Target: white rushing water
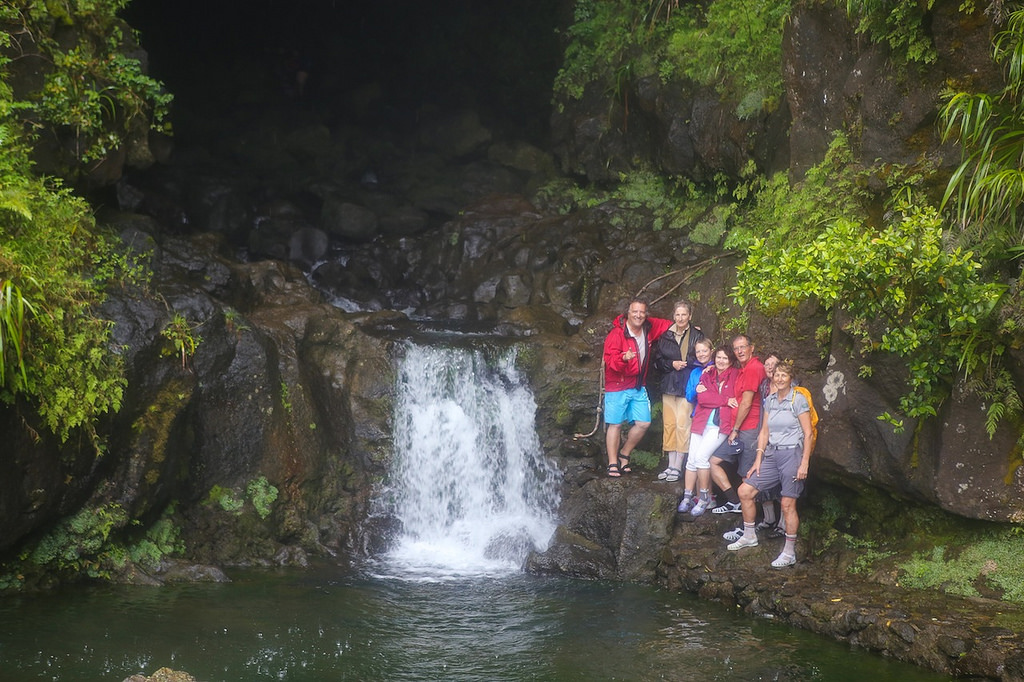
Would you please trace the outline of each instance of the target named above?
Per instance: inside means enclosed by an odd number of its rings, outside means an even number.
[[[554,512],[557,504],[558,471],[542,454],[535,428],[537,406],[530,390],[515,365],[515,351],[504,351],[496,358],[481,351],[408,345],[399,369],[394,420],[395,453],[384,503],[402,525],[384,562],[409,577],[427,579],[519,571],[530,549],[545,549],[555,528]]]

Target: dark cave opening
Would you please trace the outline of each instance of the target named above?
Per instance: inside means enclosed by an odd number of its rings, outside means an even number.
[[[173,118],[179,143],[222,133],[212,122],[266,106],[311,111],[328,125],[401,127],[426,105],[447,109],[473,109],[499,135],[542,145],[547,141],[552,82],[561,56],[557,31],[567,4],[558,0],[517,0],[501,3],[484,3],[462,0],[381,3],[320,0],[257,0],[230,2],[136,0],[125,10],[125,19],[139,32],[141,44],[148,51],[150,74],[164,82],[176,96]]]

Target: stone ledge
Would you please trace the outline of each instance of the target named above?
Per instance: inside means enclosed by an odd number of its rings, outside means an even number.
[[[712,519],[678,523],[663,556],[670,559],[659,564],[657,582],[669,589],[690,591],[706,599],[737,607],[753,616],[778,620],[873,652],[953,676],[1017,682],[1024,679],[1024,609],[1008,603],[986,598],[962,598],[931,591],[913,590],[872,582],[838,568],[827,558],[803,558],[793,567],[775,570],[768,565],[781,549],[783,539],[762,540],[758,547],[730,553],[719,533],[729,528],[738,517],[728,514],[728,520]]]

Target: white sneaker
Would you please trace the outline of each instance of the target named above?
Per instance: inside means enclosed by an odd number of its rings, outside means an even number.
[[[748,547],[753,547],[758,546],[758,542],[756,534],[752,533],[752,536],[748,538],[745,534],[739,537],[738,539],[727,546],[727,550],[734,551]]]
[[[793,555],[782,553],[770,564],[774,568],[783,568],[796,564],[796,557]]]

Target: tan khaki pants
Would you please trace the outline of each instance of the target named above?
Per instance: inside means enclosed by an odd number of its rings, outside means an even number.
[[[667,451],[688,452],[689,447],[691,424],[691,416],[694,406],[682,396],[663,395],[663,422],[664,426],[663,441],[663,450]]]

